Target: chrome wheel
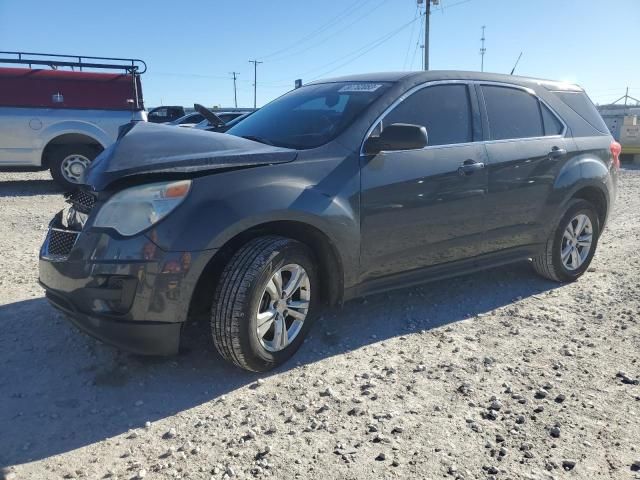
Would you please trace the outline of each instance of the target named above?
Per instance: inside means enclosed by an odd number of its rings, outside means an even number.
[[[61,163],[61,172],[65,180],[71,183],[78,184],[83,182],[86,168],[90,165],[90,160],[83,155],[77,154],[73,154],[64,158]]]
[[[287,264],[274,273],[264,289],[258,310],[256,323],[257,327],[256,332],[261,345],[270,352],[276,352],[285,349],[296,337],[300,332],[307,315],[311,299],[310,282],[306,271],[302,266],[295,264]]]
[[[593,227],[590,218],[584,214],[578,214],[568,224],[564,232],[561,245],[561,260],[564,266],[567,270],[574,271],[583,265],[591,250],[593,238]]]

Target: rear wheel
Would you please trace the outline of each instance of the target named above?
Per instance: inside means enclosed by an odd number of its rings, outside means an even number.
[[[595,253],[600,232],[599,218],[593,205],[586,200],[574,199],[570,203],[565,213],[562,217],[557,227],[548,239],[543,252],[533,259],[533,266],[537,273],[548,279],[564,282],[574,281],[582,275],[588,268]]]
[[[289,359],[301,345],[314,317],[317,300],[317,273],[311,252],[305,245],[294,240],[276,236],[267,236],[251,240],[235,254],[224,269],[216,289],[212,311],[211,326],[214,345],[220,354],[227,360],[244,369],[255,371],[268,371]]]
[[[49,157],[49,165],[51,174],[54,180],[67,191],[75,189],[78,185],[83,183],[86,169],[99,153],[99,149],[89,145],[77,144],[79,145],[65,145],[55,148],[51,153]]]

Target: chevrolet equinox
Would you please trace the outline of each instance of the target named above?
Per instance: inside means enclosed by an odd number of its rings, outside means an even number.
[[[450,71],[358,75],[311,83],[288,93],[266,105],[224,134],[142,123],[123,125],[118,140],[89,166],[83,187],[67,195],[68,206],[54,217],[41,250],[39,278],[51,303],[64,312],[77,327],[104,341],[138,354],[170,354],[178,351],[181,331],[187,319],[199,312],[208,312],[212,342],[224,358],[247,370],[265,371],[284,362],[299,348],[320,308],[359,296],[528,259],[537,273],[556,282],[576,281],[589,266],[615,197],[620,151],[591,101],[580,86],[565,83],[505,75]]]

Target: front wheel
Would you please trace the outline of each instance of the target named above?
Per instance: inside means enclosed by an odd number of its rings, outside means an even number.
[[[311,325],[318,300],[318,286],[316,268],[309,248],[297,241],[277,236],[266,236],[250,241],[235,253],[223,271],[217,286],[212,309],[211,326],[214,345],[220,354],[227,360],[244,369],[258,372],[270,370],[286,361],[297,351]]]
[[[557,227],[548,239],[543,252],[533,259],[533,266],[537,273],[544,277],[555,281],[566,282],[571,282],[582,276],[589,266],[595,253],[600,232],[600,225],[597,213],[593,205],[586,200],[574,199],[569,204]]]

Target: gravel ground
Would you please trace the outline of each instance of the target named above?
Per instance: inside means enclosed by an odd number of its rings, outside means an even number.
[[[79,333],[46,303],[37,282],[37,253],[50,218],[64,203],[46,174],[0,174],[0,249],[5,267],[0,273],[0,464],[7,479],[94,478],[303,478],[388,478],[531,479],[640,478],[640,324],[640,254],[640,169],[624,169],[618,202],[590,271],[576,284],[559,285],[537,278],[526,263],[352,302],[323,316],[294,360],[269,375],[250,374],[223,363],[197,326],[192,328],[188,351],[175,358],[164,359],[129,356]]]

